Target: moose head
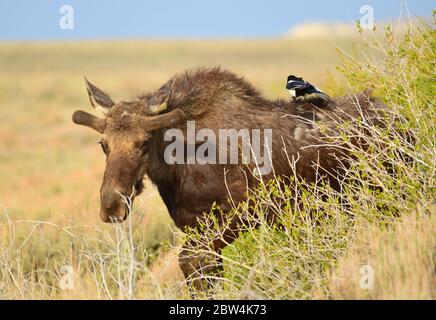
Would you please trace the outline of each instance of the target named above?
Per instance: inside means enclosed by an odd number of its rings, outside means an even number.
[[[132,201],[142,190],[142,183],[146,170],[148,153],[153,136],[153,131],[164,128],[172,127],[182,122],[186,116],[183,111],[176,108],[169,111],[168,105],[169,95],[161,102],[157,104],[151,104],[145,99],[137,99],[115,103],[108,94],[95,86],[85,78],[86,86],[92,107],[103,111],[105,118],[99,118],[89,113],[79,110],[74,113],[72,118],[74,123],[92,128],[102,135],[100,142],[102,149],[106,156],[106,167],[100,193],[100,201],[101,205],[100,216],[104,222],[122,222],[127,218],[129,210],[124,200]]]

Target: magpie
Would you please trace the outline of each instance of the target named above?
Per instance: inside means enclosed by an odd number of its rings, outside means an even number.
[[[295,75],[289,75],[287,79],[286,89],[288,90],[292,97],[293,101],[305,102],[309,102],[315,105],[320,106],[325,106],[329,102],[333,102],[329,96],[314,86],[310,83],[304,80],[303,78],[294,76]]]

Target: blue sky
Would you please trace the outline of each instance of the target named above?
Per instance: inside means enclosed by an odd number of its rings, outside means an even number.
[[[293,26],[306,21],[320,21],[343,22],[359,19],[359,7],[367,3],[373,6],[375,21],[385,21],[390,18],[397,19],[400,13],[401,0],[331,0],[327,1],[319,0],[269,0],[216,0],[212,1],[190,0],[159,0],[151,1],[129,0],[124,1],[104,0],[40,0],[36,1],[12,0],[0,0],[0,40],[54,40],[77,39],[146,38],[244,38],[280,36]],[[432,9],[436,8],[436,0],[414,0],[407,3],[411,15],[430,16]],[[74,8],[74,30],[63,30],[59,27],[60,7],[67,4]]]

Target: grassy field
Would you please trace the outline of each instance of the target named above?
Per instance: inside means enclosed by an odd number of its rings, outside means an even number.
[[[104,156],[97,144],[99,135],[72,124],[71,115],[77,108],[91,111],[83,80],[83,75],[110,93],[115,100],[127,99],[148,90],[156,89],[175,73],[192,67],[220,65],[246,77],[268,97],[288,97],[283,85],[288,74],[300,75],[321,87],[329,87],[329,79],[340,77],[335,67],[340,63],[335,44],[349,52],[355,39],[323,40],[262,39],[246,41],[141,41],[54,43],[0,43],[0,270],[0,299],[23,298],[115,298],[188,298],[177,263],[174,247],[181,241],[155,189],[147,183],[147,189],[136,202],[131,225],[117,226],[104,225],[99,219],[99,189],[105,164]],[[73,285],[65,287],[65,265],[74,269]],[[347,259],[337,273],[343,276],[352,267],[352,263]],[[311,297],[326,297],[322,289]],[[395,235],[389,250],[396,250]],[[381,235],[375,234],[368,241],[376,241]],[[429,286],[435,278],[422,280]],[[432,227],[424,226],[434,235],[434,221]],[[343,293],[338,293],[332,297],[341,298]],[[356,292],[355,297],[366,297]],[[128,265],[134,259],[135,266]]]

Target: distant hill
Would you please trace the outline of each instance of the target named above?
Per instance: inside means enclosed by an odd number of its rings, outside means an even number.
[[[287,37],[296,39],[317,38],[347,38],[356,37],[358,33],[356,25],[352,23],[312,21],[303,23],[291,28],[285,35]],[[391,24],[401,33],[404,27],[409,21],[404,19],[400,21],[394,20]],[[383,29],[387,22],[376,22],[376,32],[378,33]],[[420,18],[412,17],[411,21],[416,22],[419,20],[423,20],[431,23],[431,18]]]
[[[292,38],[296,38],[300,39],[305,38],[315,38],[338,37],[353,37],[358,35],[357,30],[354,24],[348,23],[338,23],[316,22],[307,22],[298,25],[292,28],[287,32],[286,36]]]

